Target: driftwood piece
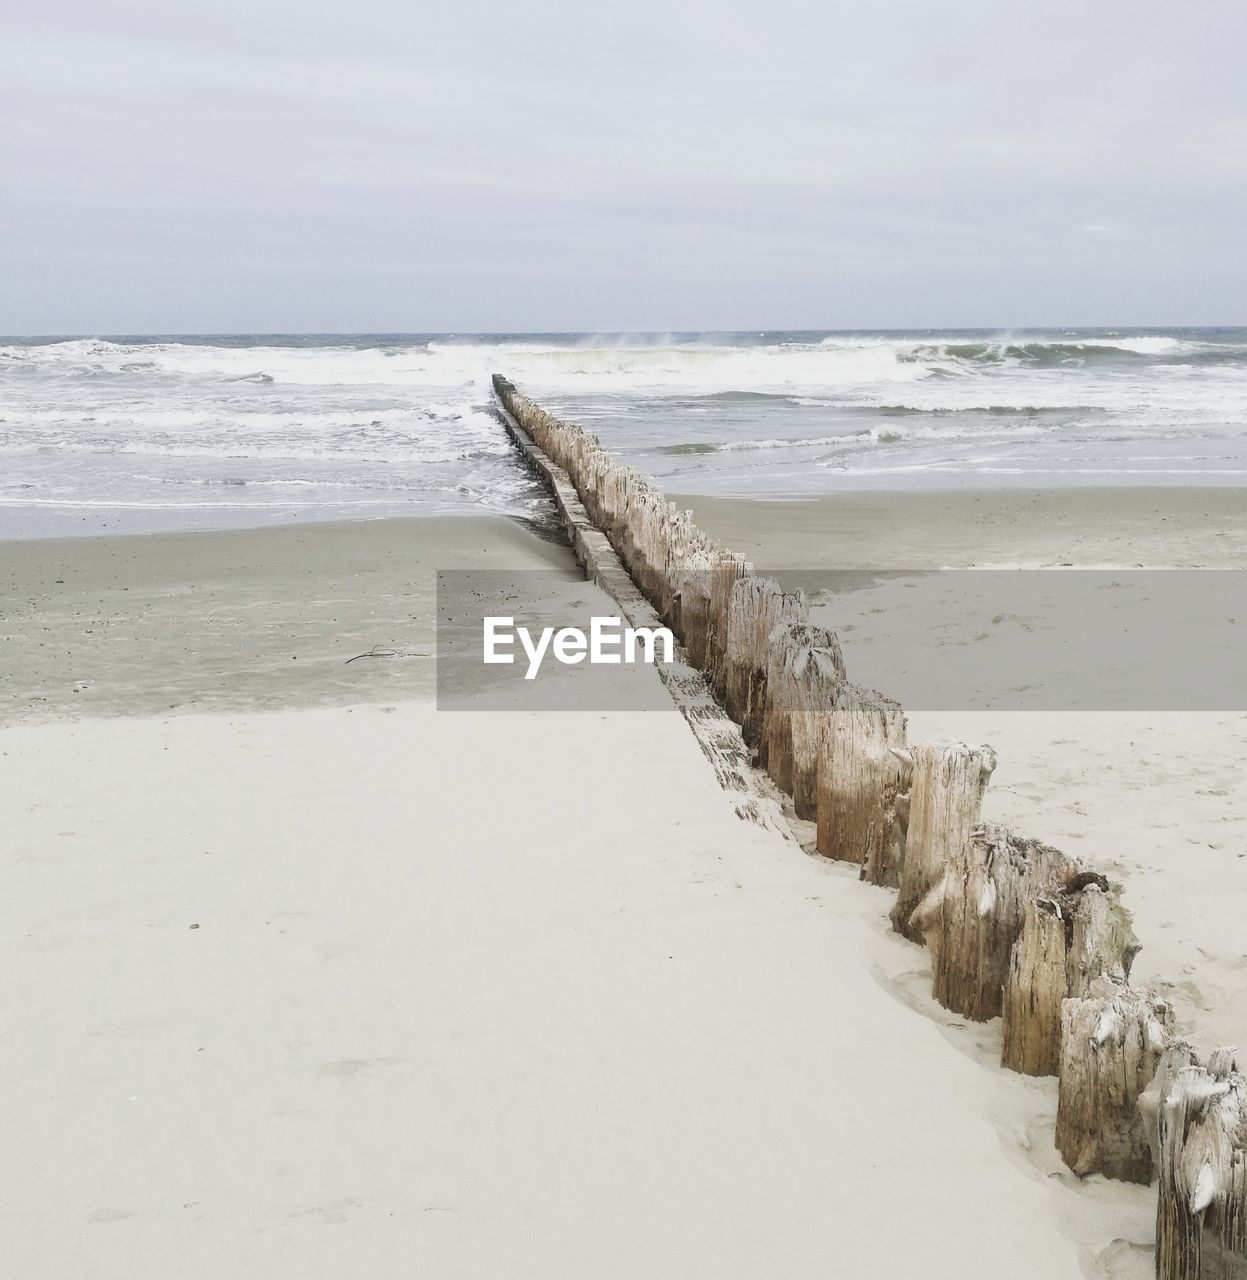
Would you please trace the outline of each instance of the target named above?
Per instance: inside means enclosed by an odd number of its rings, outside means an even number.
[[[1056,892],[1066,880],[1071,861],[1058,850],[995,823],[979,826],[950,855],[942,877],[913,912],[910,924],[920,932],[930,951],[933,976],[933,995],[943,1006],[974,1020],[984,1021],[1001,1014],[1004,987],[1014,943],[1022,929],[1027,903],[1040,894]]]
[[[905,746],[907,722],[901,705],[871,690],[844,682],[835,690],[833,701],[823,721],[816,763],[817,852],[828,858],[877,866],[899,862],[895,847],[900,837],[894,803],[903,779],[902,763],[888,748]]]
[[[1081,1177],[1095,1172],[1120,1180],[1146,1184],[1152,1180],[1154,1159],[1146,1121],[1138,1102],[1152,1080],[1173,1032],[1173,1006],[1148,992],[1136,991],[1108,977],[1093,979],[1085,996],[1066,999],[1062,1006],[1056,1146],[1069,1168]]]
[[[1159,1179],[1156,1238],[1156,1273],[1159,1280],[1247,1280],[1247,1081],[1236,1063],[1234,1049],[1217,1050],[1204,1067],[1191,1058],[1183,1065],[1184,1046],[1178,1046],[1173,1059],[1163,1063],[1143,1100],[1144,1110],[1153,1115]]]
[[[763,716],[762,739],[767,771],[780,789],[792,795],[797,816],[806,820],[817,816],[817,759],[823,720],[834,699],[836,689],[844,680],[844,665],[838,642],[832,632],[809,623],[784,623],[776,627],[769,638],[766,703]]]
[[[919,904],[943,877],[945,866],[979,822],[983,795],[998,758],[990,746],[974,747],[958,742],[916,744],[899,754],[912,768],[907,831],[897,899],[890,914],[894,929],[914,941],[922,941],[921,932],[911,924],[911,916]]]
[[[746,576],[733,583],[729,597],[724,675],[724,701],[728,713],[741,727],[746,743],[760,748],[766,698],[769,637],[779,624],[808,622],[808,611],[804,596],[787,592],[771,579]]]
[[[1101,876],[1079,870],[1072,862],[1067,880],[1059,892],[1038,895],[1027,902],[1023,925],[1011,957],[1003,998],[1003,1065],[1026,1075],[1055,1075],[1059,1071],[1062,1002],[1069,997],[1087,995],[1092,981],[1103,974],[1125,983],[1139,946],[1128,912],[1120,901],[1119,891]]]

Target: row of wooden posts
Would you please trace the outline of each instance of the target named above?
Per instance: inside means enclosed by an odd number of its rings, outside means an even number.
[[[1056,1145],[1071,1170],[1146,1184],[1159,1177],[1156,1264],[1160,1280],[1247,1279],[1247,1083],[1230,1050],[1219,1050],[1204,1063],[1174,1033],[1170,1004],[1129,984],[1131,964],[1139,946],[1117,886],[1073,856],[981,818],[982,800],[997,761],[993,748],[956,742],[909,744],[901,705],[849,681],[836,635],[810,622],[805,598],[753,573],[743,557],[720,547],[636,470],[622,465],[591,434],[544,411],[498,375],[494,378],[498,399],[551,460],[566,471],[592,520],[606,533],[624,564],[741,728],[758,764],[792,800],[798,818],[815,821],[819,855],[860,865],[861,878],[897,891],[890,917],[895,930],[928,948],[938,1003],[970,1020],[1002,1019],[1002,1064],[1018,1073],[1059,1078]]]

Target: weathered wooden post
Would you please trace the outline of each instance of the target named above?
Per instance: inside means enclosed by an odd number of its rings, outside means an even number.
[[[678,625],[676,629],[687,651],[689,662],[695,667],[704,670],[706,666],[710,600],[709,579],[710,560],[700,553],[689,559],[677,575]]]
[[[1065,884],[1056,892],[1041,892],[1027,903],[1021,932],[1014,946],[1004,987],[1002,1065],[1026,1075],[1055,1075],[1059,1070],[1062,1002],[1068,997],[1086,995],[1093,980],[1102,974],[1126,982],[1139,945],[1118,891],[1103,876],[1079,870],[1072,864]]]
[[[761,747],[763,714],[765,708],[770,634],[782,623],[808,622],[808,612],[803,595],[785,592],[775,581],[750,575],[740,578],[731,588],[728,611],[725,668],[725,706],[730,717],[741,725],[745,742],[752,747]],[[759,765],[766,764],[760,754]]]
[[[1180,1175],[1182,1145],[1188,1125],[1179,1108],[1183,1100],[1177,1095],[1170,1103],[1170,1093],[1183,1081],[1182,1093],[1188,1092],[1193,1084],[1203,1087],[1207,1075],[1192,1047],[1184,1041],[1176,1040],[1166,1046],[1151,1082],[1140,1098],[1139,1108],[1147,1129],[1153,1157],[1153,1165],[1159,1179],[1155,1236],[1155,1276],[1169,1280],[1195,1280],[1200,1274],[1200,1234],[1197,1221],[1192,1221],[1189,1203],[1185,1206],[1179,1205],[1177,1192]]]
[[[894,929],[914,941],[922,941],[922,934],[911,922],[911,915],[925,896],[942,880],[946,862],[959,850],[979,822],[983,796],[998,759],[991,746],[974,747],[958,742],[916,744],[901,753],[912,768],[907,832],[897,900],[890,914]]]
[[[1117,980],[1102,976],[1091,981],[1086,996],[1067,998],[1062,1005],[1056,1145],[1069,1168],[1081,1177],[1095,1172],[1120,1180],[1147,1184],[1152,1180],[1154,1160],[1147,1123],[1138,1103],[1155,1074],[1172,1035],[1173,1011],[1170,1005],[1149,992],[1133,990]]]
[[[743,555],[726,551],[718,551],[709,570],[709,600],[706,645],[708,678],[711,688],[720,700],[726,700],[730,617],[736,584],[752,572]]]
[[[1155,1137],[1159,1175],[1156,1241],[1156,1273],[1159,1280],[1243,1280],[1247,1275],[1247,1082],[1236,1063],[1234,1049],[1220,1049],[1212,1054],[1206,1068],[1194,1061],[1182,1066],[1182,1045],[1174,1062],[1164,1062],[1145,1098],[1145,1109],[1156,1117]]]
[[[823,722],[816,763],[817,852],[826,857],[861,864],[900,861],[891,848],[900,838],[894,805],[903,779],[903,764],[888,748],[905,746],[907,721],[900,705],[874,691],[846,683],[837,688]]]
[[[817,811],[817,758],[823,720],[833,700],[835,689],[845,678],[843,659],[835,635],[810,623],[782,623],[772,632],[768,644],[767,689],[762,731],[767,771],[780,789],[792,795],[797,816],[804,819],[815,818]]]
[[[943,1006],[979,1022],[999,1015],[1013,946],[1021,930],[1027,902],[1040,893],[1055,891],[1065,877],[1071,861],[1056,849],[995,823],[979,825],[950,855],[941,878],[911,914],[911,925],[920,932],[931,953],[934,996]]]
[[[885,830],[881,839],[868,847],[861,866],[860,878],[865,882],[894,889],[899,887],[906,845],[913,776],[912,754],[905,747],[889,747],[889,753],[897,763],[899,770],[895,793],[888,802],[885,817]]]
[[[675,629],[672,610],[678,583],[679,568],[684,564],[689,553],[694,529],[689,513],[677,511],[671,503],[657,501],[649,516],[662,536],[655,535],[655,563],[652,567],[648,584],[641,584],[643,592],[654,606],[663,622]]]
[[[621,553],[621,561],[644,596],[652,601],[659,593],[660,582],[667,563],[669,551],[667,543],[668,530],[664,509],[666,505],[661,496],[646,482],[637,480],[631,487],[623,517],[627,530],[627,554]]]

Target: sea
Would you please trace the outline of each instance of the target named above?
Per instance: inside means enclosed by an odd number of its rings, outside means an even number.
[[[798,499],[850,490],[1137,485],[1247,485],[1247,329],[1155,328],[586,335],[269,335],[0,338],[0,538],[249,526],[297,521],[481,512],[532,517],[544,503],[490,411],[489,377],[501,371],[542,404],[597,433],[605,444],[672,493]]]

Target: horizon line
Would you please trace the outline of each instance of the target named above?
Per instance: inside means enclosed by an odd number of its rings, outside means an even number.
[[[993,333],[1124,331],[1153,330],[1164,331],[1247,330],[1247,323],[1162,324],[1158,323],[1067,324],[992,324],[832,327],[780,327],[752,326],[743,328],[569,329],[455,330],[322,329],[150,330],[104,330],[20,333],[0,333],[0,342],[14,341],[27,342],[89,340],[219,338],[304,338],[327,337],[369,338],[493,338],[564,337],[689,337],[754,335],[759,336],[810,333],[834,334]]]

